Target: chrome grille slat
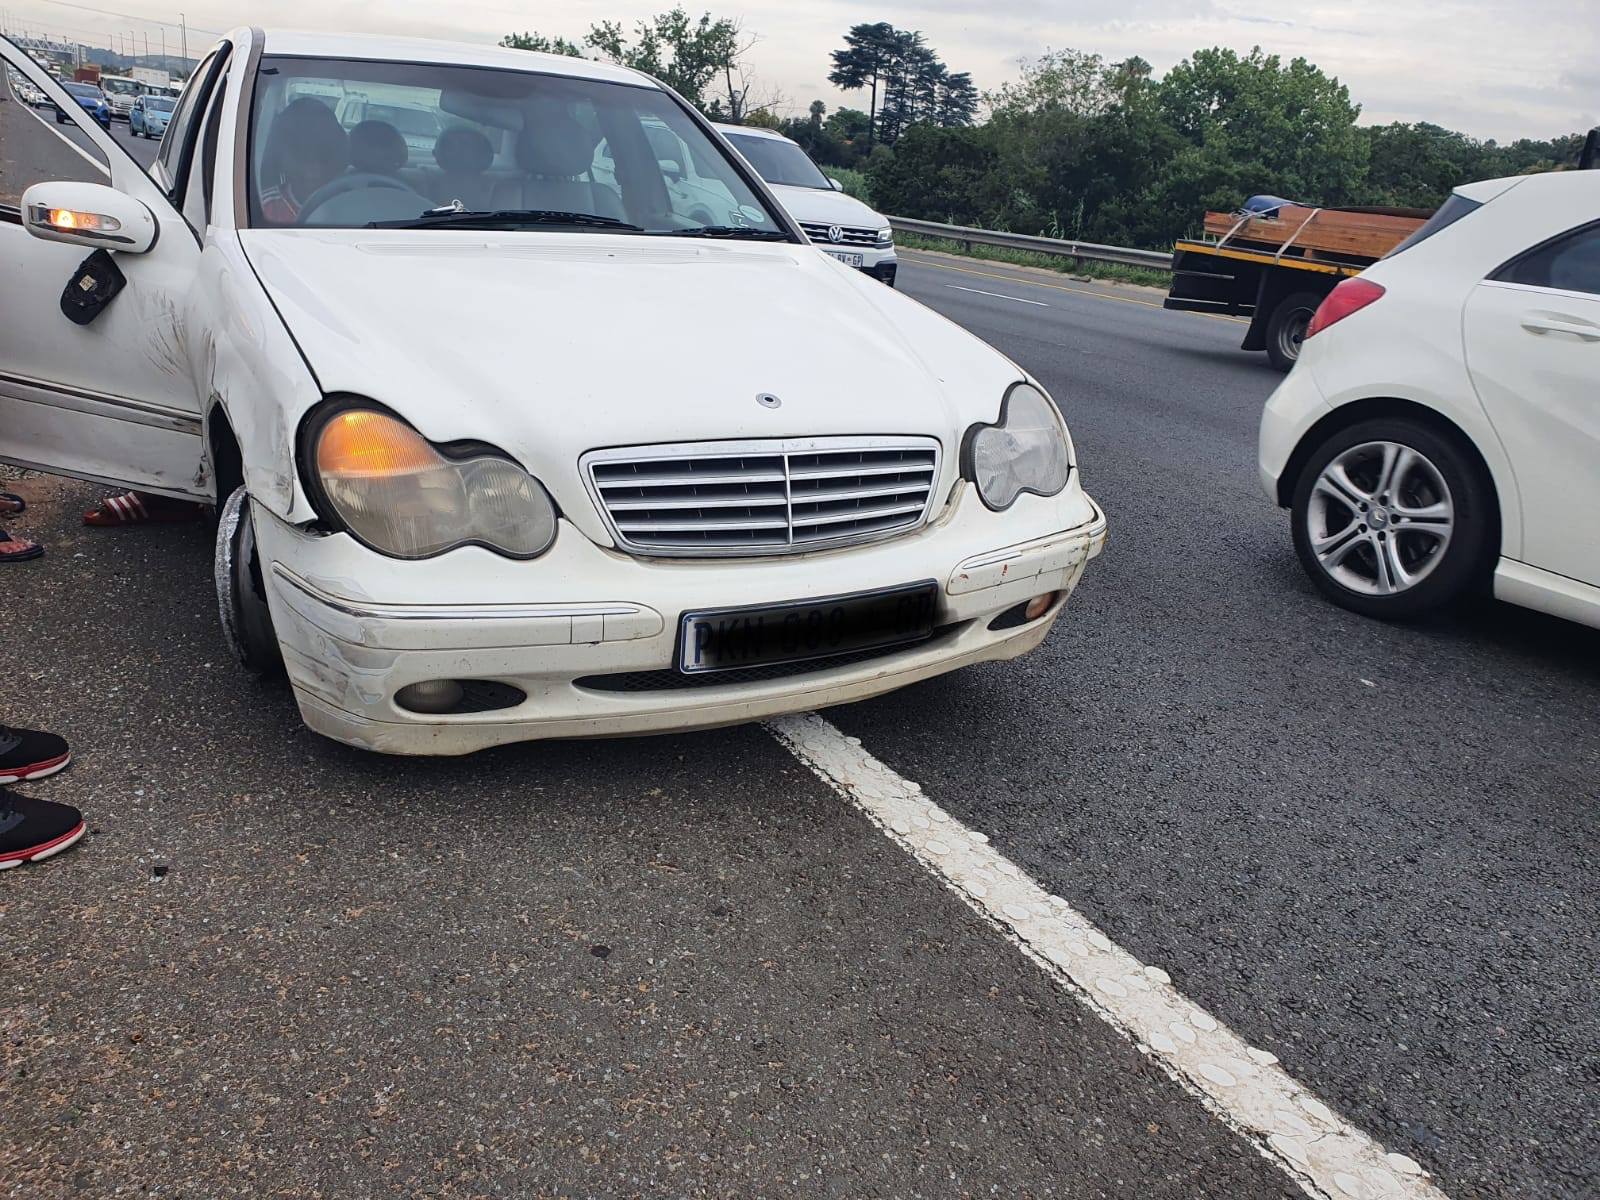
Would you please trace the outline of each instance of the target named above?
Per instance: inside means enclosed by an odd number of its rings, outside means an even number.
[[[830,242],[828,234],[831,225],[821,222],[800,222],[802,229],[812,241],[824,245],[838,245],[869,246],[877,243],[877,230],[868,228],[841,226],[841,242]]]
[[[929,518],[940,461],[940,446],[932,437],[799,438],[786,441],[722,442],[625,448],[590,452],[581,465],[592,495],[621,549],[640,555],[697,557],[775,554],[869,541],[915,530]]]

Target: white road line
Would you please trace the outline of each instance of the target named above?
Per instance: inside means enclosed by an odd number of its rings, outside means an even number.
[[[1142,964],[1059,898],[1050,894],[987,844],[988,837],[961,824],[923,796],[919,784],[902,778],[816,714],[800,714],[767,722],[780,742],[1051,975],[1132,1042],[1209,1109],[1318,1200],[1446,1200],[1418,1164],[1401,1154],[1386,1154],[1382,1146],[1341,1118],[1279,1067],[1273,1054],[1254,1048],[1179,993],[1161,968]]]
[[[954,290],[983,295],[1036,306],[1049,307],[1047,303],[988,291],[951,284],[944,285]]]

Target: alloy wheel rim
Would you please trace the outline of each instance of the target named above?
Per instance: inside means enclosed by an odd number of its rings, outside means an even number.
[[[1436,464],[1413,448],[1393,441],[1372,441],[1345,449],[1326,465],[1315,481],[1305,517],[1308,542],[1322,570],[1339,585],[1365,595],[1386,596],[1410,591],[1424,581],[1442,562],[1453,534],[1456,515],[1450,490]]]

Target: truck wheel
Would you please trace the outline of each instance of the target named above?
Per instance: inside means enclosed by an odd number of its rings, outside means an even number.
[[[1271,363],[1280,371],[1288,372],[1297,360],[1309,321],[1322,300],[1320,294],[1309,292],[1293,293],[1281,301],[1275,309],[1269,322],[1266,337],[1266,350]]]
[[[282,672],[281,651],[267,604],[256,544],[247,488],[240,486],[229,496],[220,513],[214,555],[214,574],[220,615],[225,637],[241,664],[254,673],[270,675]]]
[[[1310,455],[1296,483],[1291,508],[1294,547],[1303,567],[1321,593],[1343,607],[1379,619],[1406,619],[1449,604],[1484,576],[1496,522],[1492,487],[1479,464],[1453,439],[1420,422],[1397,417],[1367,420],[1330,434]]]

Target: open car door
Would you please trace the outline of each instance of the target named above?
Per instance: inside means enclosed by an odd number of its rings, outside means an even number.
[[[180,316],[199,269],[200,239],[163,189],[64,88],[18,46],[0,37],[0,387],[0,461],[178,497],[209,498],[211,486],[202,463],[202,408]],[[166,137],[189,140],[183,158],[190,159],[204,99],[223,72],[215,51],[191,79]],[[16,95],[24,79],[41,89],[58,111],[31,109]]]

